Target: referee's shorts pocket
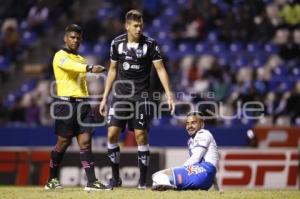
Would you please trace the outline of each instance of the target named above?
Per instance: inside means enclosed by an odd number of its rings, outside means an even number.
[[[72,103],[63,101],[57,101],[52,104],[52,110],[51,112],[53,119],[68,119],[72,117],[73,112]]]

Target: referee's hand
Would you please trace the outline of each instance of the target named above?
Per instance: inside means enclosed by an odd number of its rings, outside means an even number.
[[[92,69],[92,73],[101,73],[107,70],[106,69],[104,66],[98,65],[93,65]]]

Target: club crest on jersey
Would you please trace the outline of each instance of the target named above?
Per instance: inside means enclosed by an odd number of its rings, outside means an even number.
[[[198,174],[206,171],[203,167],[196,165],[191,165],[185,168],[187,171],[189,176],[193,174]]]
[[[128,62],[124,62],[123,64],[123,68],[124,70],[128,70],[130,68],[130,64]]]
[[[141,58],[143,54],[143,51],[141,49],[137,49],[136,52],[136,56],[139,58]]]

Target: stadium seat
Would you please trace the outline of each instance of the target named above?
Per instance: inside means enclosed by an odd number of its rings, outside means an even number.
[[[160,18],[157,18],[153,20],[152,25],[155,29],[160,30],[164,29],[165,27],[164,28],[165,25]]]
[[[103,56],[107,54],[108,54],[109,48],[108,44],[104,43],[97,43],[93,48],[93,54],[96,56]]]
[[[253,43],[248,43],[247,46],[247,52],[250,53],[254,53],[260,50],[261,46],[257,43],[251,42]]]
[[[213,43],[219,42],[218,41],[218,37],[219,35],[217,31],[210,31],[207,35],[208,42]]]
[[[177,14],[179,11],[177,7],[167,7],[160,17],[161,19],[165,24],[165,25],[172,24],[172,22],[174,22],[176,20]]]
[[[37,35],[33,32],[28,30],[26,31],[22,34],[22,36],[21,43],[25,46],[29,46],[33,44],[37,41]]]
[[[231,43],[229,47],[230,51],[236,53],[236,52],[240,52],[243,50],[243,46],[242,43],[236,42],[232,42],[234,43]]]
[[[93,50],[89,44],[83,42],[80,46],[78,52],[79,50],[79,54],[85,55],[89,55],[93,54]]]
[[[240,68],[243,67],[248,66],[249,62],[246,57],[243,57],[241,56],[239,57],[234,61],[232,66],[236,68]]]
[[[222,54],[225,50],[226,52],[226,46],[222,43],[215,43],[217,44],[213,44],[211,47],[212,51],[215,56],[219,56],[221,52]]]
[[[264,49],[267,53],[271,54],[275,54],[278,53],[278,48],[275,44],[271,43],[267,43],[266,45],[265,43]]]
[[[275,124],[275,125],[280,126],[290,126],[291,124],[291,122],[290,117],[286,116],[280,116],[276,119]]]
[[[112,8],[110,4],[108,3],[107,2],[103,8],[102,6],[99,10],[98,8],[97,15],[97,19],[100,21],[107,20],[108,17],[117,17],[119,16],[115,16],[119,13],[119,8]]]
[[[184,42],[186,43],[181,43],[178,47],[179,54],[180,53],[184,55],[189,55],[194,54],[194,50],[193,50],[194,48],[192,44],[188,42]]]
[[[21,89],[20,89],[23,94],[24,94],[31,91],[36,87],[37,83],[38,82],[34,79],[30,80],[24,83],[23,84],[21,87]]]
[[[271,116],[266,115],[264,116],[263,116],[259,118],[257,124],[255,125],[260,126],[272,126],[273,124],[273,117]]]
[[[266,84],[262,81],[260,80],[256,80],[254,84],[256,90],[259,94],[263,94],[266,93],[267,89],[267,88]]]
[[[295,79],[294,81],[292,78],[287,78],[284,76],[274,76],[276,77],[272,77],[272,78],[269,82],[269,90],[272,91],[282,93],[291,90],[294,84]]]
[[[253,57],[252,58],[251,65],[255,68],[259,68],[264,66],[266,62],[267,58],[268,57],[263,54],[259,53],[255,53]]]
[[[2,55],[0,55],[0,71],[9,71],[11,64],[8,58]]]
[[[202,43],[197,43],[195,46],[195,52],[198,54],[208,54],[210,52],[208,46],[206,42],[200,42]]]
[[[295,78],[296,77],[300,78],[300,67],[296,67],[298,68],[293,68],[292,70],[292,74]]]

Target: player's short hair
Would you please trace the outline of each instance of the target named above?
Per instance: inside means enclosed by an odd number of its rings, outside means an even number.
[[[74,32],[81,34],[82,33],[82,29],[81,26],[80,26],[76,24],[72,24],[68,25],[65,29],[65,33]]]
[[[187,117],[192,116],[196,116],[200,118],[204,121],[204,114],[200,111],[191,111],[193,112],[189,112],[187,115]]]
[[[126,22],[131,21],[139,21],[137,22],[143,21],[143,16],[141,12],[137,10],[133,10],[135,9],[128,11],[125,16],[125,20]]]

